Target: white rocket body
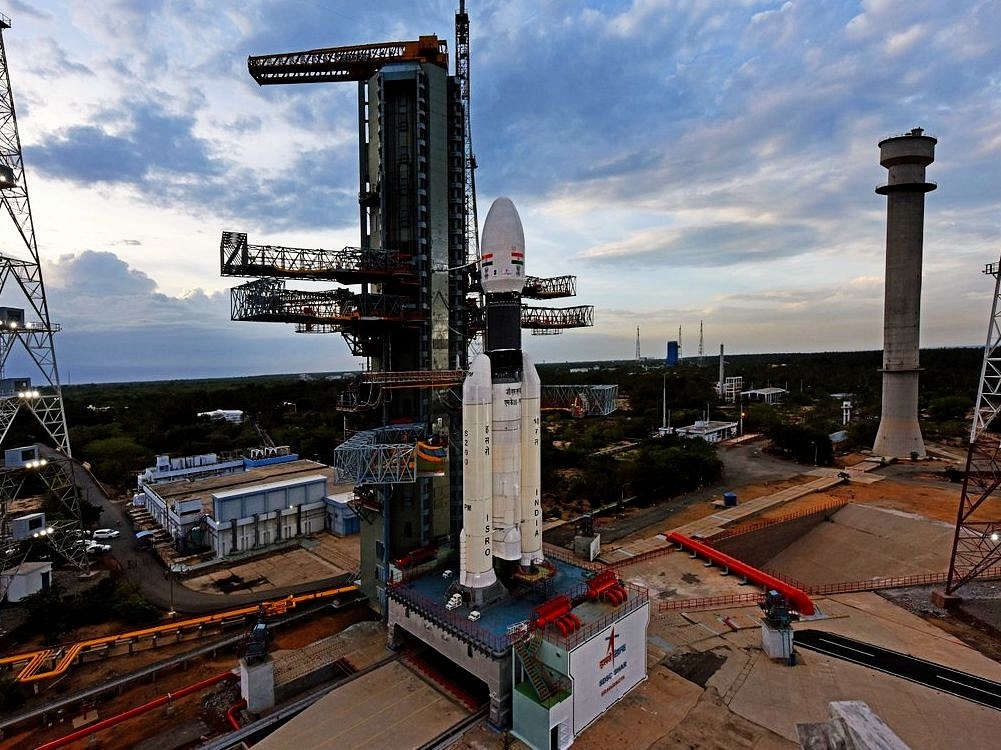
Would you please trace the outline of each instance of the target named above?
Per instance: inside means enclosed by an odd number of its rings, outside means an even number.
[[[541,477],[541,382],[534,364],[528,355],[523,354],[523,372],[521,402],[521,481],[520,504],[521,566],[526,568],[543,561],[542,542]]]
[[[481,353],[472,361],[469,373],[463,385],[463,526],[460,536],[460,561],[459,584],[471,588],[485,588],[497,582],[493,567],[492,532],[492,488],[491,453],[492,385],[489,359]]]
[[[510,292],[522,293],[525,281],[524,261],[525,257],[525,244],[523,228],[517,211],[510,199],[503,197],[495,200],[491,206],[485,219],[482,232],[480,274],[483,291],[488,294]]]
[[[519,562],[525,568],[542,561],[540,465],[541,384],[533,362],[520,351],[520,297],[525,280],[523,227],[512,201],[501,197],[493,203],[484,222],[481,245],[481,285],[486,296],[487,324],[486,351],[473,359],[463,389],[463,527],[460,537],[460,584],[475,590],[496,584],[492,558]]]
[[[521,435],[522,415],[521,383],[508,383],[493,384],[492,422],[493,444],[493,498],[494,554],[504,560],[521,560],[520,512],[522,455]]]

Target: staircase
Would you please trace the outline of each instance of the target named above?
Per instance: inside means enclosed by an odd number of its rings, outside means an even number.
[[[539,645],[537,637],[527,636],[514,641],[513,645],[516,652],[534,689],[540,700],[544,702],[553,696],[553,692],[535,656]]]

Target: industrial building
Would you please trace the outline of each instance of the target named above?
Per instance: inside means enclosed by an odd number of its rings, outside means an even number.
[[[350,533],[352,523],[345,517],[343,493],[352,485],[337,482],[333,468],[291,454],[258,460],[239,473],[226,472],[197,478],[185,477],[172,481],[142,484],[133,499],[133,507],[141,506],[148,520],[143,531],[161,535],[170,549],[163,554],[171,559],[198,554],[204,563],[236,555],[262,552],[332,528],[335,517],[340,531]]]

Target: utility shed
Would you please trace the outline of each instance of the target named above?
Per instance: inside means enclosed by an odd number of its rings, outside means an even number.
[[[9,602],[15,603],[50,586],[52,581],[52,564],[48,562],[24,562],[19,567],[0,571],[0,588],[6,592],[6,597]]]

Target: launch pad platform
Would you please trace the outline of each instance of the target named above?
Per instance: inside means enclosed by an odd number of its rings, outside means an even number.
[[[557,559],[546,554],[556,573],[528,586],[506,578],[507,596],[487,606],[477,607],[463,599],[453,571],[436,569],[398,581],[387,588],[386,604],[389,647],[400,648],[406,635],[428,646],[486,684],[489,695],[489,722],[497,729],[519,728],[517,703],[533,720],[551,725],[537,730],[546,733],[558,725],[564,737],[574,736],[646,676],[646,630],[649,618],[649,601],[646,589],[616,579],[610,571],[603,573],[588,564]],[[600,574],[615,584],[615,596],[595,595],[594,581]],[[563,603],[558,615],[542,615],[554,603]]]

